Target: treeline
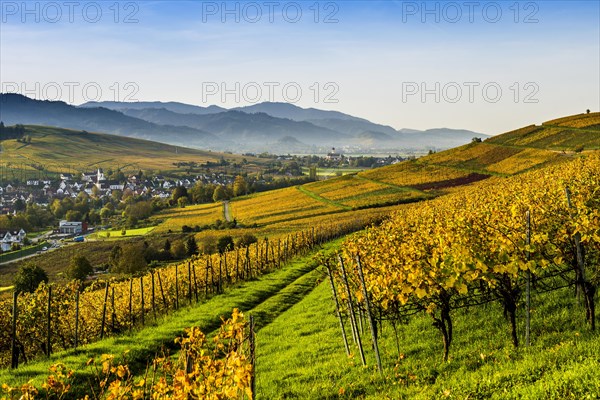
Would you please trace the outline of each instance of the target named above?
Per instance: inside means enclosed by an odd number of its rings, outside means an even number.
[[[179,186],[173,189],[171,198],[168,202],[170,206],[178,206],[183,207],[189,204],[199,204],[215,202],[232,199],[232,198],[254,193],[283,188],[296,185],[300,185],[312,181],[309,177],[305,177],[275,179],[263,177],[262,175],[254,176],[247,176],[237,175],[231,185],[197,182],[194,186],[188,189],[182,186]]]
[[[5,126],[1,120],[0,122],[0,140],[5,140],[12,139],[23,140],[25,137],[25,127],[21,124],[17,124],[13,126]]]

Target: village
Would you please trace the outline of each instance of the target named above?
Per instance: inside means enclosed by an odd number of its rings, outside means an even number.
[[[160,175],[145,177],[141,174],[132,174],[123,179],[108,179],[103,170],[100,168],[95,171],[78,174],[70,173],[61,173],[58,180],[40,179],[30,179],[22,184],[10,183],[0,187],[0,214],[13,217],[27,209],[28,205],[34,205],[38,208],[48,208],[54,200],[70,199],[75,200],[79,197],[86,196],[93,198],[101,204],[106,204],[112,201],[120,201],[129,197],[134,197],[140,199],[153,199],[166,200],[170,198],[175,187],[183,187],[190,190],[196,183],[218,185],[228,185],[232,183],[232,179],[222,174],[202,174],[192,177],[177,179],[170,179]],[[22,227],[8,228],[0,226],[0,251],[5,252],[13,251],[31,243],[27,238],[27,231]],[[71,221],[66,219],[61,219],[51,233],[57,238],[72,237],[87,232],[88,222],[84,220]]]

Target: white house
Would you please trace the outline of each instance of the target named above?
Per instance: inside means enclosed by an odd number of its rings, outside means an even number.
[[[13,244],[23,245],[22,244],[26,236],[26,232],[22,229],[18,230],[0,230],[0,246],[3,251],[10,251]]]
[[[74,222],[63,220],[62,219],[59,223],[59,232],[62,234],[81,234],[83,230],[83,226],[82,222]]]

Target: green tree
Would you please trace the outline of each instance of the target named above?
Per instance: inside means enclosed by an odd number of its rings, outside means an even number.
[[[187,189],[183,186],[178,186],[173,189],[171,197],[174,202],[177,202],[179,198],[183,197],[187,197],[188,195]]]
[[[248,190],[247,182],[246,181],[243,177],[238,175],[235,179],[233,185],[233,194],[235,197],[240,196],[247,194]]]
[[[26,202],[21,199],[17,199],[14,203],[13,205],[14,209],[18,212],[23,211],[26,209]]]
[[[41,282],[48,283],[48,278],[47,274],[44,269],[38,266],[33,263],[28,263],[21,266],[18,271],[14,279],[14,287],[16,292],[32,292],[36,290]]]
[[[217,242],[217,249],[221,254],[229,250],[233,249],[234,245],[233,239],[230,235],[227,235],[220,237]]]
[[[224,187],[220,185],[219,185],[214,189],[213,196],[213,201],[216,202],[221,201],[226,199],[226,192]]]
[[[200,244],[200,250],[205,254],[212,254],[216,252],[217,250],[217,239],[213,236],[205,236],[201,239]]]
[[[185,208],[188,203],[188,198],[186,197],[179,197],[177,201],[179,207],[181,208]]]
[[[119,263],[123,252],[123,250],[120,245],[119,246],[118,244],[113,247],[109,256],[109,264],[110,264],[112,268],[118,268]],[[107,232],[107,237],[109,237],[110,232]]]
[[[185,245],[185,249],[188,256],[192,256],[198,253],[198,246],[196,241],[193,235],[186,240]]]
[[[68,221],[81,221],[82,217],[81,213],[78,211],[72,210],[68,210],[70,211],[67,211],[65,216]]]
[[[255,243],[259,240],[253,234],[249,233],[244,233],[237,241],[237,246],[240,247],[247,247],[254,243]]]
[[[77,255],[72,258],[66,273],[69,278],[72,279],[84,280],[87,276],[93,273],[93,268],[91,264],[85,256]]]
[[[102,220],[106,220],[111,217],[113,213],[114,212],[109,209],[110,208],[104,207],[100,210],[100,216]]]
[[[143,246],[139,245],[131,244],[123,246],[123,247],[115,267],[114,265],[112,271],[127,274],[133,274],[145,270],[148,265],[144,256],[144,251]]]
[[[172,258],[176,259],[180,259],[185,258],[186,254],[186,249],[184,244],[180,241],[177,241],[172,244],[170,251]]]

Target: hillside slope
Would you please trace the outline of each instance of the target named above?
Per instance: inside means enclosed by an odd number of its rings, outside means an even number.
[[[429,155],[413,161],[408,161],[389,166],[363,172],[358,176],[401,186],[409,186],[423,190],[453,187],[494,176],[508,176],[546,165],[563,161],[574,152],[600,149],[600,113],[591,113],[571,116],[546,122],[539,126],[532,125],[489,138],[481,142],[476,141],[462,146]]]
[[[70,168],[79,171],[101,167],[140,169],[146,170],[151,169],[166,171],[178,169],[174,164],[181,162],[194,162],[200,164],[210,161],[219,162],[221,157],[240,162],[243,156],[190,149],[151,141],[112,135],[50,127],[27,125],[26,132],[32,139],[30,144],[21,143],[14,140],[5,140],[1,142],[2,154],[0,166],[34,171],[41,169],[50,172],[64,172]],[[259,160],[251,157],[245,157],[251,163]]]

